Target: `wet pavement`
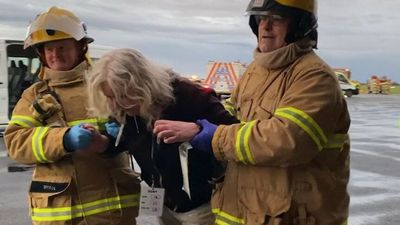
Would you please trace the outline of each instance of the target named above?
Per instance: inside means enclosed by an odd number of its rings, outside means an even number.
[[[400,225],[400,110],[400,96],[374,95],[360,95],[347,99],[352,121],[350,132],[351,138],[351,180],[349,186],[349,191],[351,195],[351,199],[349,225]],[[2,141],[0,141],[0,225],[31,225],[27,207],[27,191],[30,180],[31,171],[9,173],[7,167],[14,162],[6,157]],[[142,219],[140,224],[150,225],[155,224],[156,219]]]
[[[351,203],[349,225],[396,225],[400,224],[400,128],[400,96],[374,95],[360,95],[348,99],[348,104],[352,119],[352,123],[350,131],[351,139],[351,177],[349,189],[351,196]]]

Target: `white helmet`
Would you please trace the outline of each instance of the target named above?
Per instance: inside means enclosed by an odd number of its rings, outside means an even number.
[[[91,43],[94,39],[88,36],[87,35],[86,27],[84,23],[76,16],[71,12],[67,10],[53,6],[46,11],[38,15],[35,19],[29,26],[27,32],[26,38],[24,44],[24,48],[38,44],[51,41],[73,38],[77,41],[81,41],[84,37],[87,41],[87,43]]]

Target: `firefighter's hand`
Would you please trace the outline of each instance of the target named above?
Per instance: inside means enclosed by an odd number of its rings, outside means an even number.
[[[195,135],[190,141],[190,143],[194,149],[198,149],[199,150],[207,153],[212,154],[212,146],[211,142],[216,129],[217,129],[217,125],[211,123],[205,119],[204,119],[196,121],[198,122],[195,123],[200,126],[200,132]]]
[[[63,138],[63,142],[65,149],[69,152],[71,152],[88,147],[93,137],[93,132],[89,129],[84,129],[83,124],[79,124],[72,127],[65,133]]]
[[[157,139],[162,141],[167,144],[171,143],[180,142],[186,142],[191,140],[200,130],[199,126],[195,123],[190,122],[186,122],[167,120],[157,120],[154,124],[154,126],[153,133],[157,135]]]
[[[120,125],[118,123],[114,122],[109,122],[105,123],[106,132],[111,136],[115,138],[117,138],[120,128]]]

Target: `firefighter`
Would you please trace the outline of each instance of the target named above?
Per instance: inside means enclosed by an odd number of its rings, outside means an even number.
[[[29,26],[25,43],[25,48],[31,47],[35,49],[43,65],[39,74],[39,81],[24,91],[13,112],[11,120],[5,132],[5,142],[11,158],[24,164],[36,164],[29,190],[29,207],[32,220],[34,225],[65,224],[84,224],[88,225],[119,224],[135,224],[135,218],[138,210],[138,199],[140,188],[136,175],[130,167],[129,157],[124,153],[111,158],[98,153],[104,149],[100,144],[108,138],[92,129],[85,129],[90,124],[99,129],[104,128],[104,121],[88,117],[84,76],[89,67],[88,44],[94,40],[87,35],[84,23],[70,11],[60,8],[52,7],[37,16]]]
[[[196,150],[208,152],[228,164],[223,182],[217,185],[212,197],[212,210],[216,216],[216,224],[321,225],[347,225],[349,202],[349,195],[347,191],[349,176],[349,141],[348,132],[350,121],[347,105],[334,73],[326,63],[312,49],[317,47],[317,36],[316,1],[312,0],[251,0],[247,9],[249,24],[258,41],[258,46],[254,52],[254,58],[232,94],[231,102],[237,116],[242,122],[238,124],[217,126],[205,120],[197,121],[199,131],[190,142]],[[184,141],[177,132],[163,135],[167,140]]]

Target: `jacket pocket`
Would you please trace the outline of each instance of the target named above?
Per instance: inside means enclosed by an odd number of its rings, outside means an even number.
[[[249,188],[243,188],[240,194],[239,199],[240,203],[243,205],[246,224],[256,224],[279,225],[283,224],[283,215],[288,212],[291,205],[291,198],[289,194],[285,195],[275,193],[265,190],[261,189]]]
[[[29,193],[30,201],[30,208],[38,208],[59,207],[66,207],[71,206],[71,196],[70,192],[69,187],[71,183],[71,177],[57,177],[46,181],[32,180]]]
[[[276,97],[275,95],[274,97],[268,96],[264,96],[262,100],[259,104],[256,109],[256,113],[255,118],[262,120],[269,119],[272,117],[275,111]]]

